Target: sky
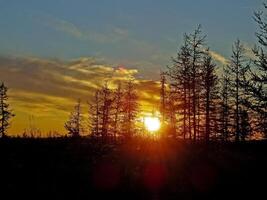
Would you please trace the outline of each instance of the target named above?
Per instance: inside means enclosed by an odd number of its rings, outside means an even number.
[[[38,126],[47,131],[46,123],[51,119],[55,120],[49,128],[61,131],[66,118],[69,106],[73,103],[74,96],[68,95],[68,84],[72,82],[71,88],[77,92],[77,96],[83,96],[88,87],[94,88],[94,85],[100,85],[106,72],[116,77],[126,77],[124,73],[133,75],[138,78],[140,86],[152,80],[158,80],[160,71],[170,64],[170,58],[176,54],[177,48],[181,45],[183,34],[192,32],[198,24],[202,25],[203,33],[207,35],[206,44],[210,47],[214,59],[220,64],[224,64],[231,53],[231,45],[238,37],[248,49],[256,42],[255,37],[256,25],[252,18],[254,10],[259,10],[262,6],[262,0],[170,0],[163,1],[157,0],[70,0],[0,0],[0,79],[6,82],[10,88],[11,101],[17,114],[10,132],[21,132],[31,115],[35,115]],[[118,66],[123,66],[124,72],[113,69]],[[99,77],[92,82],[91,77]],[[41,109],[44,116],[39,115]]]

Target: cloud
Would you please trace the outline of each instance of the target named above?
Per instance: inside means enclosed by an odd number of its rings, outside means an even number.
[[[115,88],[118,82],[124,82],[130,78],[138,76],[138,70],[129,68],[125,66],[112,66],[98,61],[93,58],[82,58],[68,61],[62,60],[54,60],[26,57],[0,57],[0,80],[5,82],[10,89],[9,93],[10,97],[10,103],[16,115],[9,133],[21,133],[27,125],[27,120],[29,116],[34,115],[38,120],[38,125],[45,131],[54,130],[64,132],[64,123],[68,117],[70,111],[77,98],[81,98],[84,103],[91,100],[94,94],[95,90],[103,86],[107,80],[110,88]],[[158,86],[156,82],[145,80],[136,80],[138,92],[141,98],[140,102],[148,107],[158,100],[157,94]],[[84,106],[84,112],[87,112],[86,108]]]
[[[114,63],[129,66],[138,70],[142,74],[143,78],[149,78],[158,79],[160,69],[164,68],[170,62],[172,53],[167,49],[156,43],[145,39],[140,35],[125,27],[110,25],[103,27],[102,31],[97,31],[89,27],[83,26],[79,24],[75,24],[73,21],[69,21],[53,16],[39,13],[36,18],[38,19],[40,24],[47,26],[47,28],[55,30],[64,35],[70,36],[74,43],[86,45],[88,49],[88,54],[90,52],[98,57],[103,57],[107,63]]]
[[[136,87],[139,92],[140,93],[138,93],[141,98],[140,99],[140,107],[141,113],[150,113],[154,110],[156,110],[159,108],[160,96],[159,97],[160,86],[159,82],[154,81],[150,80],[139,80]]]
[[[104,27],[104,31],[96,31],[88,27],[82,27],[77,25],[72,22],[49,15],[42,14],[39,20],[41,23],[48,27],[73,37],[75,39],[80,40],[86,43],[91,44],[97,47],[102,47],[98,50],[98,54],[99,54],[106,58],[109,58],[118,64],[122,57],[134,63],[142,61],[145,65],[143,66],[149,69],[151,65],[146,65],[146,63],[157,63],[157,65],[161,65],[167,61],[170,57],[170,52],[155,44],[156,43],[149,42],[141,38],[136,33],[132,32],[124,27],[115,26],[111,25]]]
[[[53,26],[57,29],[70,34],[70,35],[74,36],[78,38],[83,38],[84,36],[82,32],[73,24],[66,21],[60,20],[56,20],[58,21],[54,21],[54,25]]]
[[[129,39],[130,37],[129,31],[125,29],[118,27],[109,27],[110,30],[106,33],[96,32],[94,30],[90,29],[81,28],[73,23],[69,21],[45,14],[42,14],[37,20],[44,25],[68,35],[73,37],[73,38],[85,41],[95,42],[103,44],[110,44],[116,42],[118,42],[124,39]]]
[[[214,51],[212,51],[210,50],[209,52],[212,58],[216,61],[223,65],[227,65],[229,62],[229,60],[220,54]]]

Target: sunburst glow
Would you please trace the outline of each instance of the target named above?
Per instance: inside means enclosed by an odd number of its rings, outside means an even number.
[[[158,117],[145,117],[144,120],[145,127],[146,127],[148,131],[154,132],[159,130],[161,125],[160,121]]]

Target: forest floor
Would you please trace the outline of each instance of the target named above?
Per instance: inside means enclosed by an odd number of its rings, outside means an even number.
[[[75,139],[68,138],[50,139],[21,139],[10,139],[0,140],[0,199],[11,199],[15,197],[23,198],[50,199],[61,199],[65,198],[82,199],[159,199],[194,199],[198,198],[221,199],[236,197],[252,197],[259,200],[260,195],[265,195],[267,183],[267,141],[259,141],[236,144],[227,144],[213,143],[207,146],[203,144],[194,144],[184,141],[138,139],[118,144],[104,144],[87,138]]]

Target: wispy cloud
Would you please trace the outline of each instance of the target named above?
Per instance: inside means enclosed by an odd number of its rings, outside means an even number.
[[[39,22],[55,30],[56,30],[73,37],[74,39],[81,40],[90,44],[94,44],[97,46],[101,45],[103,48],[99,50],[98,54],[103,57],[107,59],[108,57],[108,62],[113,61],[116,63],[121,63],[121,60],[125,60],[130,61],[127,63],[142,63],[142,66],[137,67],[143,67],[152,73],[154,71],[151,68],[153,65],[158,68],[158,66],[164,64],[171,56],[169,51],[162,48],[154,43],[152,43],[140,38],[135,34],[128,29],[117,26],[109,25],[105,31],[99,32],[95,31],[88,27],[80,27],[72,22],[52,16],[48,15],[43,15]],[[123,58],[117,58],[119,53]]]
[[[69,35],[79,39],[84,39],[87,37],[86,34],[84,34],[82,30],[77,27],[77,26],[70,22],[65,20],[54,17],[50,15],[42,15],[41,18],[37,18],[40,22],[47,26],[51,27],[56,30],[63,32]]]
[[[125,29],[119,27],[111,26],[110,28],[110,32],[106,33],[97,32],[91,29],[87,28],[82,28],[78,26],[72,22],[53,16],[45,14],[43,14],[37,19],[46,26],[71,36],[76,39],[87,41],[91,41],[99,43],[113,43],[120,40],[125,39],[129,37],[129,31]]]
[[[210,50],[209,52],[212,58],[216,61],[223,65],[227,65],[229,62],[229,60],[222,55],[214,51],[212,51]]]

